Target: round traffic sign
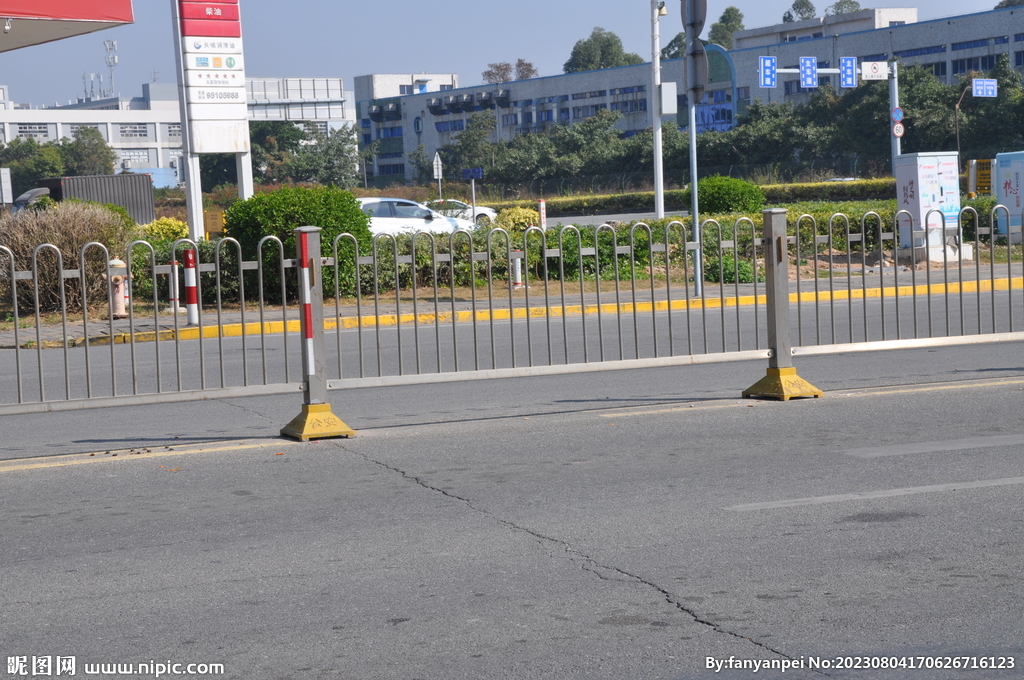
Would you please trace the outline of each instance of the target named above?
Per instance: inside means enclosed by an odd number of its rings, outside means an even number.
[[[903,120],[904,116],[904,112],[901,107],[897,107],[892,110],[891,116],[894,123],[899,123]]]
[[[892,128],[892,132],[895,137],[900,138],[904,135],[905,131],[905,126],[901,123],[895,123]]]

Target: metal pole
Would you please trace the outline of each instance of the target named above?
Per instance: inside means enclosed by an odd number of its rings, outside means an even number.
[[[181,27],[180,8],[178,0],[171,0],[174,34],[175,55],[177,71],[179,106],[181,122],[182,144],[182,162],[184,174],[187,221],[189,225],[190,238],[194,241],[204,240],[205,235],[199,155],[192,153],[191,127],[188,110],[185,80],[185,66],[181,38]]]
[[[470,220],[476,223],[476,206],[475,183],[475,178],[471,178],[471,191],[472,213],[471,212]]]
[[[893,61],[889,63],[890,111],[894,111],[899,105],[898,76],[898,62]],[[890,120],[891,149],[892,157],[892,171],[895,176],[895,158],[901,155],[901,139],[894,134],[892,130],[892,125]]]
[[[659,219],[664,218],[664,192],[663,163],[661,82],[659,13],[664,6],[664,2],[657,0],[651,0],[652,19],[652,90],[650,98],[653,134],[653,160],[655,203],[655,216]]]
[[[691,222],[693,239],[698,245],[694,262],[694,290],[696,297],[703,294],[702,237],[699,216],[697,157],[696,104],[697,65],[693,52],[693,47],[698,38],[691,26],[687,26],[686,39],[686,79],[688,111],[688,132],[690,159],[691,199]],[[688,4],[686,15],[689,21],[695,14],[695,9]]]
[[[694,100],[694,92],[690,89],[688,99],[688,128],[690,152],[691,202],[692,234],[694,241],[699,245],[695,256],[694,269],[694,287],[695,295],[701,296],[703,275],[702,258],[703,254],[702,243],[702,232],[699,221],[699,212],[697,170],[697,161],[696,106]],[[688,69],[688,75],[694,72],[692,56],[687,58],[691,65]]]

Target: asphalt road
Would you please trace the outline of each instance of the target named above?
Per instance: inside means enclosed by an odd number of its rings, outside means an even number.
[[[1024,660],[1022,562],[1024,344],[1004,344],[800,358],[800,375],[827,392],[825,398],[782,403],[740,400],[738,394],[764,374],[763,362],[331,392],[334,411],[359,432],[357,438],[295,445],[276,438],[277,430],[299,410],[296,396],[279,396],[2,418],[0,639],[8,657],[75,656],[79,676],[93,663],[218,663],[231,678],[1017,678]],[[708,669],[708,661],[802,663],[848,657],[870,666],[890,657],[921,664],[956,655],[1016,668],[976,670]]]

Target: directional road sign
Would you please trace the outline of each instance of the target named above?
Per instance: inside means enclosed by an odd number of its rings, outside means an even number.
[[[857,61],[856,57],[840,57],[840,88],[852,88],[857,86]]]
[[[760,56],[759,61],[760,87],[765,88],[772,88],[777,87],[777,57],[767,56]]]
[[[817,57],[800,57],[799,61],[800,71],[800,87],[808,89],[817,88],[818,84],[817,61]]]
[[[998,97],[998,83],[996,79],[984,79],[977,78],[972,79],[973,93],[973,97]]]

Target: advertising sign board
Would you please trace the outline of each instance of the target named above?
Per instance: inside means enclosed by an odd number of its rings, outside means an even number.
[[[249,151],[248,116],[239,0],[219,0],[212,2],[177,0],[185,107],[189,127],[190,153],[243,153]]]

